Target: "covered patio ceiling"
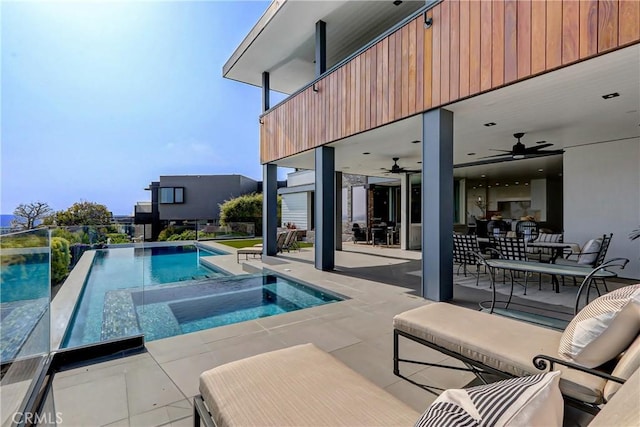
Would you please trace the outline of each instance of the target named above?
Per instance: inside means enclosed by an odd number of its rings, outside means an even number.
[[[526,133],[521,141],[528,147],[535,146],[539,140],[554,144],[547,150],[558,150],[579,146],[640,137],[640,45],[635,45],[475,97],[451,104],[445,107],[454,112],[454,175],[459,178],[478,179],[483,175],[492,179],[518,178],[522,179],[556,175],[562,173],[562,155],[550,156],[465,167],[464,165],[498,153],[491,149],[510,150],[516,141],[512,134],[519,132]],[[418,115],[332,143],[336,150],[336,170],[348,173],[384,177],[395,176],[384,171],[393,165],[392,157],[399,157],[398,165],[410,169],[420,169],[422,128],[421,116]],[[275,162],[281,167],[314,169],[314,151],[310,150]],[[607,99],[602,96],[618,92],[619,96]]]

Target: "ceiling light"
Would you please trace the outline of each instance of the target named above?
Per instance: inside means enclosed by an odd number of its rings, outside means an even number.
[[[473,189],[474,189],[478,188],[474,186]]]
[[[475,152],[471,152],[466,154],[469,156],[472,156],[477,154]]]
[[[485,123],[484,126],[489,127],[494,126],[497,124],[494,122],[487,122],[489,123]]]
[[[499,183],[495,183],[496,187],[497,186],[501,185]]]
[[[413,144],[417,144],[421,142],[420,140],[414,140],[410,142]]]
[[[519,181],[517,181],[513,184],[518,185],[519,185]]]
[[[482,183],[481,185],[480,183],[478,187],[483,187]]]
[[[491,185],[486,186],[489,188],[491,188]]]
[[[539,140],[541,141],[537,141],[534,143],[538,144],[542,144],[548,142],[545,140]]]
[[[423,162],[421,161],[416,162],[419,164],[420,164]]]
[[[396,6],[400,6],[398,5],[402,4],[402,0],[394,0],[393,3]]]
[[[537,172],[542,172],[545,170],[541,168],[537,170],[539,171]]]
[[[485,178],[486,176],[487,175],[483,174],[482,173],[481,178]]]
[[[528,183],[523,184],[526,186],[527,186],[530,184]]]
[[[509,185],[510,184],[505,184],[505,187],[508,187]]]
[[[606,100],[609,99],[617,97],[618,97],[621,95],[617,92],[607,94],[603,95],[602,94],[602,98]]]
[[[364,152],[361,154],[365,155],[369,155],[371,153],[369,152]]]

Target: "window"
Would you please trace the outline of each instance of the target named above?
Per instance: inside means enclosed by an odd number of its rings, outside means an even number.
[[[358,186],[356,187],[352,187],[352,222],[366,222],[367,198],[367,194],[366,189],[362,186]]]
[[[184,187],[160,187],[160,198],[159,202],[162,204],[179,204],[184,203]]]
[[[349,188],[343,187],[342,190],[342,203],[341,207],[342,213],[342,221],[348,221],[348,192]]]

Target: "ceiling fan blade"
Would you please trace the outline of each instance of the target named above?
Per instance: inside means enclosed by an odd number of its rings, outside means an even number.
[[[497,151],[506,153],[510,153],[513,151],[511,150],[507,150],[497,149],[493,149],[491,148],[488,150],[493,151]]]
[[[525,148],[525,152],[528,153],[534,153],[539,151],[547,147],[549,147],[553,145],[552,143],[544,143],[546,144],[542,144],[535,146],[533,146]]]
[[[488,156],[482,157],[478,159],[496,158],[504,157],[505,158],[510,158],[511,156],[511,151],[508,151],[504,153],[506,154],[499,154]],[[502,151],[501,149],[500,151]]]

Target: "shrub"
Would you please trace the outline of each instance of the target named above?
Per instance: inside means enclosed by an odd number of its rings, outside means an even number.
[[[159,232],[158,239],[158,241],[167,241],[172,236],[176,233],[174,227],[172,226],[168,226],[168,227]]]
[[[62,282],[67,275],[71,259],[69,241],[60,237],[53,237],[51,240],[51,273],[52,283],[55,284]]]
[[[179,234],[174,234],[170,236],[167,240],[167,241],[188,240],[195,240],[196,238],[196,234],[195,230],[186,230]]]
[[[71,244],[77,243],[81,243],[82,239],[83,233],[82,231],[71,232],[71,231],[65,228],[57,228],[52,230],[52,237],[58,237],[62,238],[66,240]]]
[[[108,240],[107,241],[108,243],[115,244],[126,243],[130,243],[130,238],[127,234],[121,233],[107,233],[106,236]]]

